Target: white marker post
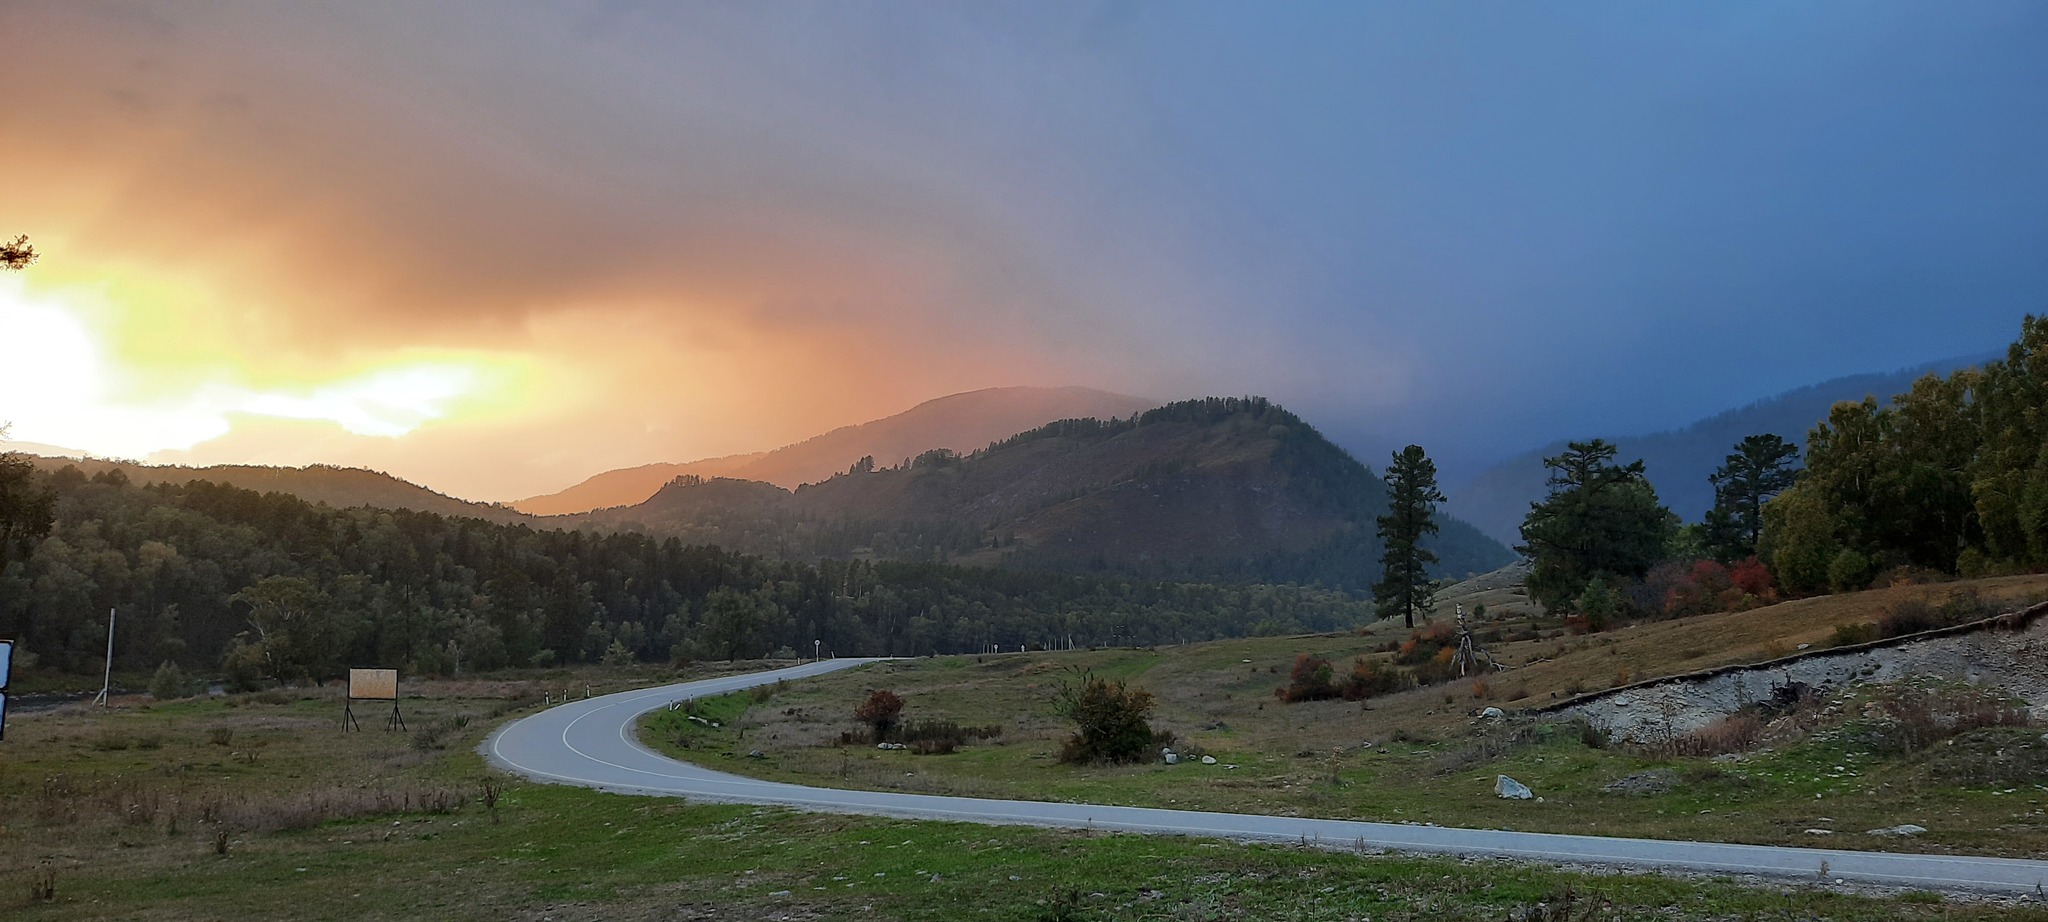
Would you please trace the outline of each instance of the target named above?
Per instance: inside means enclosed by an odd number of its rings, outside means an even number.
[[[103,707],[110,707],[111,658],[113,653],[115,623],[116,613],[114,608],[109,609],[109,622],[106,653],[105,671],[103,675],[103,686],[93,704]]]

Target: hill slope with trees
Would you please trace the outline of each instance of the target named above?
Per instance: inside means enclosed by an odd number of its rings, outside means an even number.
[[[236,685],[333,676],[345,665],[387,664],[421,675],[562,662],[748,658],[821,646],[840,655],[973,652],[991,645],[1149,643],[1346,628],[1371,619],[1370,605],[1341,592],[1296,587],[1207,585],[890,562],[777,560],[642,535],[549,530],[403,510],[343,509],[207,482],[142,485],[103,473],[91,479],[36,475],[55,498],[53,527],[29,551],[0,558],[0,635],[17,640],[16,674],[35,665],[73,674],[98,670],[109,608],[120,610],[114,668],[146,671],[167,660],[210,671],[221,664]]]
[[[969,451],[1024,430],[1065,418],[1123,418],[1157,405],[1155,401],[1081,387],[1000,387],[961,393],[926,401],[904,412],[862,424],[847,426],[775,450],[682,463],[659,463],[600,473],[562,492],[515,501],[511,506],[536,515],[561,515],[644,502],[676,477],[725,478],[762,481],[790,489],[829,478],[861,457],[874,457],[889,465],[934,449]]]
[[[1127,420],[1069,419],[1021,433],[967,456],[936,449],[887,468],[865,459],[824,482],[786,491],[769,484],[682,477],[644,504],[580,517],[586,526],[644,531],[766,554],[803,558],[868,558],[936,561],[1067,572],[1106,572],[1141,578],[1306,583],[1362,592],[1377,579],[1380,550],[1374,519],[1387,509],[1381,479],[1295,415],[1261,398],[1213,398],[1168,404]],[[1460,576],[1490,570],[1511,560],[1511,552],[1465,523],[1445,517],[1429,545],[1439,558],[1438,573]]]
[[[1930,373],[1945,373],[1979,364],[1995,356],[1988,355],[1945,360],[1901,371],[1850,376],[1826,381],[1715,415],[1675,430],[1634,436],[1595,433],[1618,447],[1621,457],[1643,459],[1647,476],[1669,507],[1687,521],[1697,521],[1713,505],[1714,491],[1707,478],[1731,445],[1748,436],[1774,434],[1795,445],[1803,445],[1807,432],[1827,416],[1835,402],[1875,395],[1881,399],[1908,389],[1916,379]],[[1449,494],[1446,511],[1469,522],[1494,539],[1512,543],[1531,503],[1544,497],[1547,474],[1542,459],[1562,453],[1568,445],[1564,439],[1495,464]]]

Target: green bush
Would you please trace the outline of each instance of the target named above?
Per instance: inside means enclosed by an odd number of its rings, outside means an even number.
[[[149,693],[156,699],[165,701],[188,697],[193,694],[193,686],[175,662],[166,661],[160,665],[149,685]]]
[[[1078,730],[1062,747],[1060,761],[1067,764],[1132,763],[1149,760],[1158,737],[1149,725],[1149,717],[1156,705],[1154,697],[1144,689],[1129,689],[1123,681],[1112,682],[1083,671],[1078,684],[1063,683],[1054,707],[1055,714],[1076,722]]]
[[[1856,550],[1845,548],[1837,553],[1828,565],[1827,575],[1829,586],[1836,592],[1846,592],[1864,589],[1870,584],[1873,574],[1873,565],[1869,558]]]

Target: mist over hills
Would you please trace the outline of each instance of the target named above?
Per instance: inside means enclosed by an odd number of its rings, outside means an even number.
[[[585,526],[640,531],[757,553],[800,557],[893,559],[1077,572],[1109,572],[1141,578],[1310,583],[1362,591],[1377,577],[1379,550],[1374,517],[1385,509],[1380,478],[1299,418],[1262,398],[1207,399],[1169,404],[1124,420],[1069,419],[1027,431],[968,455],[933,449],[895,466],[850,470],[792,491],[766,482],[679,477],[645,503],[573,517]],[[1511,559],[1510,551],[1468,524],[1445,517],[1435,544],[1441,574],[1457,576],[1494,569]]]
[[[1698,521],[1713,504],[1713,491],[1708,479],[1737,442],[1749,435],[1772,433],[1803,446],[1809,431],[1826,417],[1833,403],[1876,395],[1881,401],[1908,390],[1913,381],[1928,374],[1943,374],[1998,358],[1996,353],[1953,358],[1895,371],[1847,376],[1796,389],[1663,432],[1629,436],[1590,432],[1519,454],[1482,471],[1465,484],[1447,490],[1446,512],[1468,521],[1490,537],[1512,546],[1520,542],[1519,529],[1532,503],[1545,496],[1547,475],[1542,458],[1562,453],[1568,442],[1604,438],[1618,446],[1619,460],[1642,459],[1661,500],[1686,521]]]
[[[1063,418],[1121,418],[1158,405],[1157,401],[1082,387],[1066,387],[999,387],[955,394],[926,401],[902,413],[856,425],[842,427],[779,449],[680,463],[659,463],[604,472],[560,492],[513,501],[511,507],[536,515],[563,515],[643,502],[679,475],[761,481],[791,489],[831,477],[865,456],[887,466],[936,448],[970,452],[1019,432]]]

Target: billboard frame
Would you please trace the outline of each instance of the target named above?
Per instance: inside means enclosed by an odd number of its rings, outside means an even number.
[[[387,731],[406,729],[399,706],[398,670],[381,668],[352,668],[348,668],[342,731],[361,730],[353,711],[353,701],[391,701],[391,709],[386,724]]]

